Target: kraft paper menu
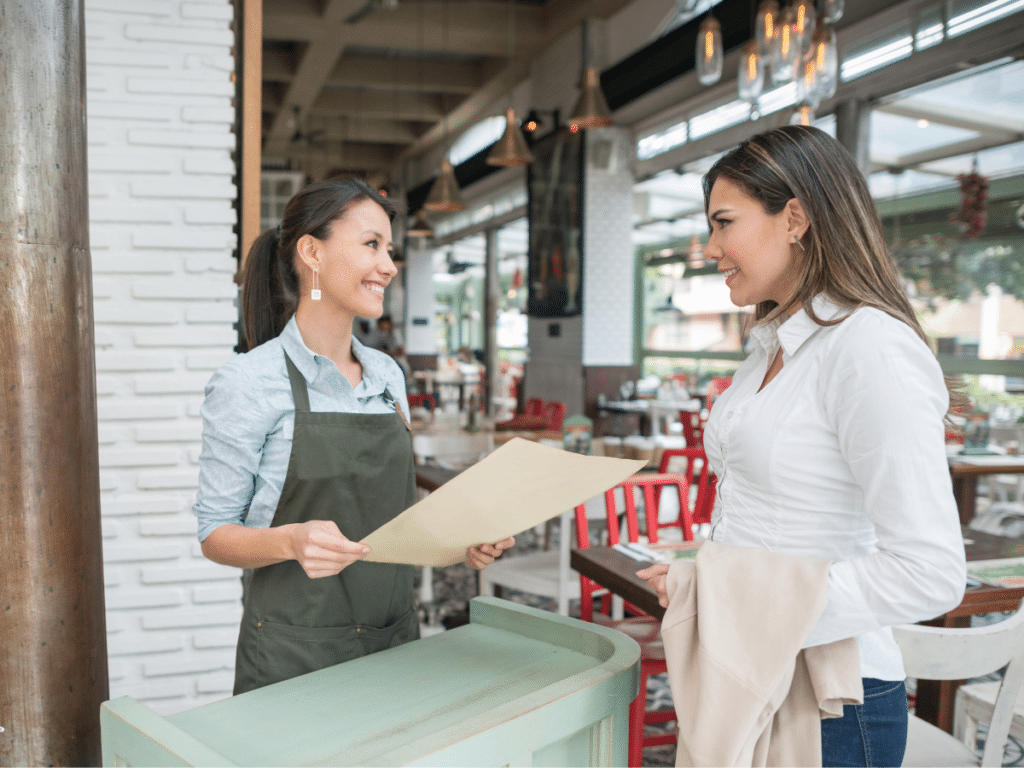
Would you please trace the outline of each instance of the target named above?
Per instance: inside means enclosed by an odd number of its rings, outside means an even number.
[[[446,566],[465,561],[467,547],[497,542],[531,528],[602,493],[640,470],[647,462],[598,456],[584,456],[519,438],[511,440],[363,539],[372,551],[365,559],[369,561],[435,566]]]

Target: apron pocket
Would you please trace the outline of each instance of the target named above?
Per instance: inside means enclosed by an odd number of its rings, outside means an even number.
[[[367,655],[398,646],[419,638],[419,621],[417,612],[413,609],[408,612],[392,624],[382,629],[358,624],[354,629],[356,639],[360,646],[362,651],[361,655]]]
[[[258,680],[257,688],[318,670],[364,655],[355,627],[351,626],[318,628],[294,626],[264,621],[258,623],[257,634],[256,673]]]

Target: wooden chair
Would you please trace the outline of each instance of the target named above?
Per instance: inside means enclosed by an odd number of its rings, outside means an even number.
[[[659,523],[660,528],[671,526],[683,526],[684,512],[694,525],[710,524],[715,501],[716,489],[716,478],[711,472],[703,447],[689,447],[684,449],[667,449],[663,452],[659,467],[659,473],[679,472],[677,459],[685,459],[685,465],[681,473],[685,478],[687,488],[697,488],[691,502],[690,493],[685,496],[685,511],[681,506],[679,519],[670,523]]]
[[[985,747],[980,764],[975,753],[955,737],[916,717],[911,717],[904,766],[1001,766],[1016,702],[1024,684],[1024,609],[1020,608],[1012,617],[1000,623],[974,628],[945,628],[916,625],[893,626],[893,634],[900,647],[908,676],[928,680],[960,680],[987,675],[1007,666],[1003,679],[996,694]]]
[[[629,611],[641,615],[615,620],[610,615],[607,591],[588,577],[580,575],[580,616],[582,620],[594,622],[617,629],[635,639],[641,648],[640,688],[638,697],[630,704],[628,766],[641,766],[644,746],[676,744],[675,729],[660,735],[645,735],[645,725],[674,722],[676,717],[674,709],[646,712],[647,683],[650,676],[667,672],[664,649],[660,634],[660,621],[629,605]],[[625,494],[625,533],[628,541],[635,542],[640,538],[635,489],[640,488],[644,497],[644,509],[649,542],[657,542],[657,499],[669,485],[676,489],[681,498],[689,493],[682,475],[657,474],[653,475],[635,475],[604,494],[608,545],[614,545],[620,542],[620,525],[616,499],[616,488],[622,488]],[[575,508],[575,523],[578,548],[591,546],[586,504]],[[688,518],[688,511],[684,511],[683,532],[684,540],[692,540],[692,522]],[[594,614],[595,597],[601,597],[602,613]]]

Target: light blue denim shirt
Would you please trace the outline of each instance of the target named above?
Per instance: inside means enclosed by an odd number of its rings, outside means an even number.
[[[294,425],[294,404],[285,361],[286,352],[307,382],[311,411],[371,414],[394,412],[384,397],[385,387],[409,415],[404,376],[396,362],[385,353],[368,348],[353,337],[352,348],[363,369],[363,379],[354,389],[331,359],[314,353],[305,345],[293,316],[279,336],[228,362],[215,372],[208,383],[201,412],[203,427],[198,494],[193,509],[198,519],[198,537],[201,542],[218,526],[238,523],[255,528],[269,528],[280,497],[290,457]]]

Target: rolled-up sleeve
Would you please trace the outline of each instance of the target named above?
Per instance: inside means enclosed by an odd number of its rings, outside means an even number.
[[[198,491],[193,510],[198,519],[198,539],[203,542],[218,526],[243,523],[254,494],[256,479],[266,439],[272,425],[267,424],[268,415],[256,388],[244,368],[229,363],[214,373],[206,388],[205,399],[200,411],[203,420],[202,447],[199,459],[199,476]]]
[[[825,408],[853,477],[862,492],[865,512],[877,532],[877,552],[833,563],[829,574],[827,607],[804,645],[810,646],[858,635],[883,627],[933,618],[955,607],[963,599],[966,571],[964,548],[945,452],[942,420],[948,406],[948,395],[939,366],[933,355],[908,326],[880,322],[859,324],[855,333],[838,335],[822,370]]]

